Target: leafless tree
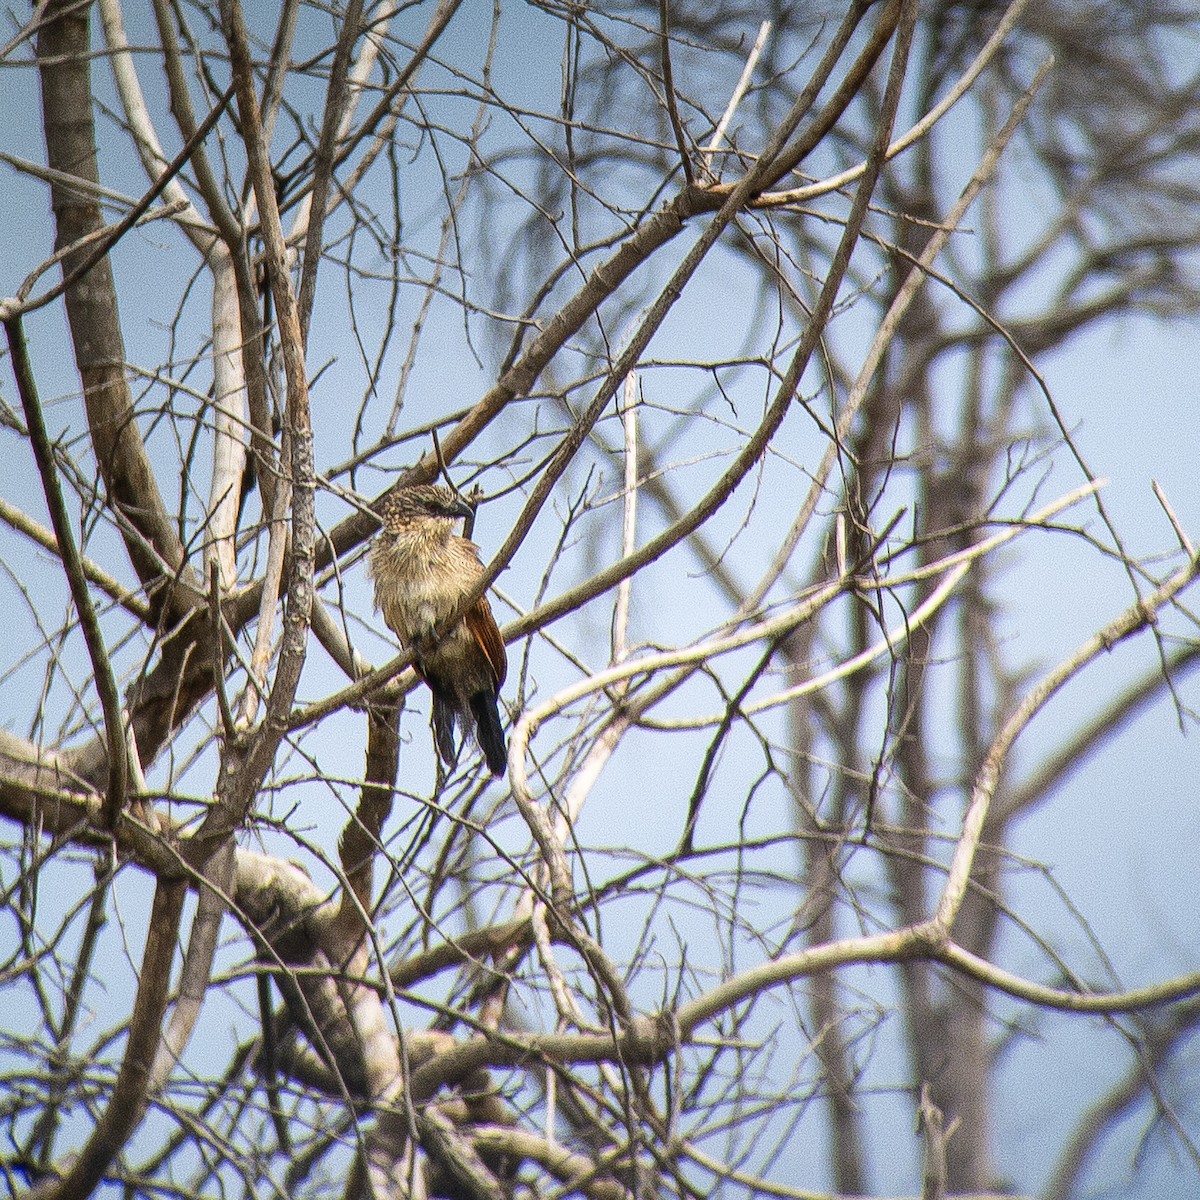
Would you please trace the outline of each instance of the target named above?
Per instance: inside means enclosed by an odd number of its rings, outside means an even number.
[[[1130,721],[1154,707],[1186,729],[1197,635],[1186,597],[1200,561],[1166,491],[1153,549],[1134,552],[1040,367],[1076,335],[1128,313],[1194,317],[1200,216],[1200,78],[1184,66],[1200,28],[1185,4],[878,2],[750,4],[335,5],[40,0],[3,47],[6,175],[15,227],[5,255],[4,592],[13,613],[0,738],[4,1175],[10,1192],[76,1198],[110,1185],[138,1195],[562,1196],[1008,1194],[1040,1183],[995,1132],[1000,1058],[1046,1012],[1126,1039],[1128,1073],[1058,1120],[1051,1195],[1084,1191],[1090,1158],[1126,1112],[1149,1101],[1195,1180],[1197,1118],[1167,1081],[1195,1025],[1200,978],[1156,957],[1153,982],[1124,987],[1121,958],[1072,907],[1082,952],[1058,945],[1045,911],[1011,902],[1022,828],[1054,805],[1085,761],[1131,753]],[[467,497],[509,654],[507,779],[494,784],[470,746],[439,766],[410,654],[386,636],[360,562],[390,489],[440,477]],[[1048,622],[1038,590],[1009,587],[1004,567],[1049,543],[1108,613],[1034,669],[1010,641]],[[1089,703],[1017,760],[1018,740],[1055,696],[1076,689]],[[1128,643],[1119,673],[1096,665]]]

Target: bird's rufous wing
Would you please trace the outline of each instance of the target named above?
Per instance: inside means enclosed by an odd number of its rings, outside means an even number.
[[[486,597],[481,597],[466,613],[464,619],[467,627],[485,654],[494,676],[497,692],[505,679],[507,670],[506,648]]]

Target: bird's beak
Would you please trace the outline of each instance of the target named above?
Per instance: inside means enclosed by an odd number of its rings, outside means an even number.
[[[456,497],[453,502],[447,509],[448,514],[458,517],[467,518],[472,516],[474,510],[464,501]]]

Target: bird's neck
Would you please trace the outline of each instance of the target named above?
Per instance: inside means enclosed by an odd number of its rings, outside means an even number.
[[[393,563],[403,569],[421,569],[451,557],[452,530],[443,521],[424,525],[418,524],[401,530],[392,536],[384,546],[384,552]]]

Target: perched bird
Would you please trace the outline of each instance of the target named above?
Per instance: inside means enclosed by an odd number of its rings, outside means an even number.
[[[379,511],[384,526],[374,540],[369,567],[375,584],[375,602],[388,626],[414,656],[414,665],[433,693],[433,727],[441,760],[452,765],[456,756],[454,729],[456,719],[473,730],[491,774],[499,776],[506,770],[507,748],[498,710],[498,694],[507,672],[505,646],[486,597],[481,595],[449,629],[433,636],[479,582],[483,570],[477,546],[454,531],[454,523],[472,510],[446,487],[417,484],[396,490],[385,499]]]

